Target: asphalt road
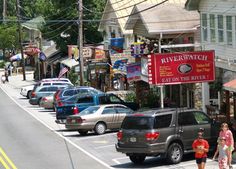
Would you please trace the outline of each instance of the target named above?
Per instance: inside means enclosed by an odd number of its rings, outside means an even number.
[[[89,165],[92,168],[104,169],[106,167],[78,149],[68,142],[63,138],[59,136],[53,131],[49,129],[32,116],[9,98],[1,89],[0,91],[0,146],[5,153],[16,167],[18,169],[83,169],[88,168]]]
[[[102,168],[119,169],[123,168],[128,169],[140,168],[161,169],[193,169],[197,168],[195,161],[192,154],[185,155],[184,161],[176,165],[169,165],[164,160],[157,157],[155,158],[148,158],[143,165],[135,165],[131,163],[128,157],[123,154],[116,152],[115,148],[116,138],[116,132],[109,132],[100,136],[90,133],[86,136],[81,136],[76,132],[69,132],[65,130],[64,125],[59,125],[55,123],[55,112],[41,108],[37,106],[33,106],[28,103],[28,100],[20,95],[20,88],[8,84],[6,85],[0,84],[0,86],[7,94],[7,95],[0,89],[0,146],[16,166],[19,169],[81,169],[86,168],[98,169]],[[217,162],[208,159],[207,166],[206,168],[213,169],[218,169]],[[1,152],[0,155],[0,169],[4,168],[1,162]]]

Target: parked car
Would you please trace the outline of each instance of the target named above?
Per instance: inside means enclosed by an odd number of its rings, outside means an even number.
[[[65,78],[46,78],[48,79],[43,79],[39,82],[35,84],[22,87],[21,90],[20,94],[23,96],[28,98],[29,99],[31,95],[31,93],[35,88],[36,90],[36,87],[40,86],[44,85],[42,86],[51,85],[64,85],[64,83],[68,84],[73,85],[69,79]]]
[[[53,109],[54,107],[53,101],[54,97],[54,94],[51,94],[51,95],[43,97],[42,98],[40,101],[39,105],[40,107],[44,107],[46,109]]]
[[[62,102],[68,98],[70,98],[75,95],[79,96],[83,95],[87,95],[100,94],[105,93],[101,91],[92,87],[84,86],[77,87],[71,86],[72,87],[68,87],[57,91],[54,95],[54,107],[57,107],[59,102],[60,105],[61,103]]]
[[[31,92],[31,98],[29,99],[29,103],[33,105],[39,105],[40,102],[43,97],[48,96],[55,93],[58,89],[64,88],[68,86],[66,85],[60,85],[58,86],[52,85],[50,86],[39,86],[34,90]]]
[[[77,114],[83,110],[89,107],[89,106],[93,106],[103,104],[121,104],[126,106],[132,109],[132,110],[136,110],[139,108],[138,104],[137,104],[133,102],[126,102],[122,100],[117,96],[113,94],[109,94],[104,93],[100,94],[91,95],[79,96],[75,96],[64,101],[58,104],[58,105],[56,108],[56,123],[65,123],[66,118],[67,116]]]
[[[34,85],[27,85],[29,86],[25,86],[21,88],[20,94],[28,99],[30,98],[31,93],[34,88]]]
[[[110,105],[105,105],[91,106],[79,113],[80,114],[69,116],[67,117],[65,127],[69,130],[74,130],[78,131],[81,135],[85,135],[90,131],[95,131],[96,134],[104,134],[107,129],[119,129],[123,120],[127,114],[129,114],[133,113],[133,110],[123,105],[115,104],[108,104]]]
[[[217,122],[209,118],[207,114],[201,111],[194,109],[168,109],[154,109],[146,111],[139,111],[134,114],[126,116],[121,126],[120,130],[117,134],[118,141],[116,145],[116,150],[127,155],[133,163],[139,164],[143,162],[147,156],[156,156],[160,155],[165,158],[171,163],[177,163],[181,162],[184,153],[193,152],[192,148],[192,144],[197,135],[199,128],[205,128],[204,137],[208,141],[211,149],[215,149],[214,148],[217,142],[218,133],[221,125]]]

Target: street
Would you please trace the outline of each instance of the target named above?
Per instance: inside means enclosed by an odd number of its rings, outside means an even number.
[[[81,168],[118,168],[146,168],[165,169],[169,168],[178,169],[188,169],[197,168],[192,154],[186,154],[182,163],[175,165],[168,165],[164,160],[157,157],[153,158],[148,158],[143,165],[139,166],[133,164],[125,154],[118,153],[115,149],[116,137],[116,132],[109,132],[103,135],[96,135],[92,132],[85,136],[80,136],[78,132],[70,132],[65,130],[64,125],[59,125],[55,123],[55,112],[51,110],[47,110],[38,106],[33,106],[29,104],[27,99],[20,95],[20,87],[15,85],[20,83],[19,79],[18,82],[15,76],[10,78],[10,83],[5,84],[1,84],[0,97],[0,113],[1,117],[0,128],[1,137],[0,144],[1,147],[15,166],[19,169],[43,169],[63,169],[70,168],[74,169]],[[208,159],[207,163],[207,167],[212,169],[217,168],[217,162]],[[0,167],[4,168],[3,162],[1,163]],[[13,83],[14,77],[16,81]]]

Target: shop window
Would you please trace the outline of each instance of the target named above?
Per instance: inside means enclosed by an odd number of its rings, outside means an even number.
[[[210,14],[210,38],[211,42],[216,42],[216,37],[215,34],[216,36],[215,25],[215,15],[214,14]]]
[[[224,21],[223,15],[218,15],[217,20],[218,18],[218,42],[221,42],[219,43],[224,42],[224,23],[223,25]]]
[[[227,45],[232,45],[232,16],[226,16],[226,29],[227,41]]]
[[[208,37],[207,28],[207,14],[202,14],[202,20],[201,18],[202,23],[201,23],[202,25],[201,29],[203,30],[201,30],[202,34],[202,39],[203,41],[207,41],[207,35]]]

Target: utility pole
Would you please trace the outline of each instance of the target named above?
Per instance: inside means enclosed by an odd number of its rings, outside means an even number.
[[[84,70],[83,53],[83,20],[82,22],[83,16],[83,0],[78,0],[78,15],[79,13],[78,22],[78,39],[77,44],[79,48],[79,56],[80,60],[79,58],[80,64],[80,85],[83,86],[84,84]]]
[[[23,50],[22,43],[22,33],[20,19],[20,13],[19,9],[20,3],[19,5],[19,0],[16,0],[16,7],[17,15],[18,27],[19,31],[18,29],[19,35],[19,41],[21,54],[22,58],[21,60],[23,75],[23,80],[26,80],[25,69],[25,62]]]
[[[3,0],[3,14],[2,12],[3,19],[3,23],[5,23],[6,13],[6,0]]]

